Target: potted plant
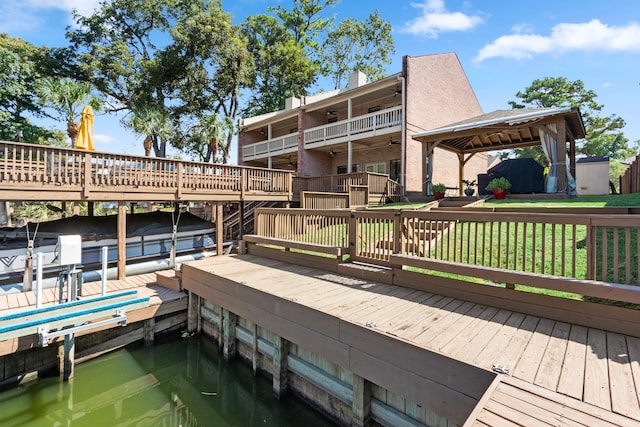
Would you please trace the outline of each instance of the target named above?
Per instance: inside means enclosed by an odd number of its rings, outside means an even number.
[[[463,180],[464,185],[465,183],[465,187],[464,191],[465,195],[469,197],[473,195],[475,191],[474,188],[476,185],[476,180]]]
[[[511,187],[511,184],[507,178],[503,177],[498,177],[500,178],[495,178],[490,181],[487,186],[486,189],[493,192],[495,199],[504,199],[508,191]]]
[[[446,185],[441,183],[436,183],[438,184],[432,184],[432,190],[434,197],[436,200],[444,198],[444,197],[446,190]]]

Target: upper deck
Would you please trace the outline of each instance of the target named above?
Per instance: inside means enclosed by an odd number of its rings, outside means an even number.
[[[0,141],[0,188],[3,200],[114,201],[249,201],[253,200],[290,201],[292,197],[292,172],[288,171],[185,161],[181,160],[96,152],[31,144]]]

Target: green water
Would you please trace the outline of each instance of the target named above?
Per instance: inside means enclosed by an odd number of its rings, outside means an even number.
[[[260,376],[254,377],[250,367],[239,361],[225,362],[221,356],[217,346],[203,339],[192,338],[187,340],[178,339],[158,344],[152,347],[137,347],[120,350],[76,366],[74,378],[67,383],[56,378],[44,378],[22,386],[0,391],[0,426],[86,426],[90,427],[115,426],[157,427],[236,426],[301,426],[310,427],[335,425],[293,397],[287,397],[279,401],[273,397],[270,381]]]

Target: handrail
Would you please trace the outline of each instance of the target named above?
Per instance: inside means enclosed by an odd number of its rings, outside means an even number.
[[[87,200],[92,193],[120,194],[124,192],[170,194],[179,199],[185,194],[234,194],[279,193],[290,198],[292,171],[243,166],[238,166],[99,152],[13,142],[0,141],[0,188],[13,190],[17,187],[26,190],[41,190],[54,189],[58,192],[79,191]]]
[[[509,272],[513,278],[524,278],[527,284],[535,283],[530,279],[536,275],[548,282],[551,278],[561,283],[553,285],[567,292],[573,292],[589,282],[596,284],[609,283],[630,286],[625,291],[640,292],[640,262],[637,256],[640,251],[640,226],[636,215],[561,214],[549,213],[480,212],[467,210],[404,211],[398,212],[297,210],[257,209],[256,218],[260,225],[255,234],[267,237],[319,244],[337,244],[348,246],[351,260],[393,267],[393,260],[408,259],[429,261],[431,270],[446,265],[449,273],[459,266],[458,273],[471,272],[477,273],[476,277],[499,281]],[[637,303],[637,298],[628,298],[614,286],[607,291],[598,290],[583,293],[602,296],[602,292],[610,292],[610,299]],[[323,240],[323,236],[330,236],[330,242]],[[405,258],[393,258],[394,254]]]
[[[402,106],[396,106],[375,112],[357,116],[352,118],[311,128],[304,131],[304,146],[308,145],[348,136],[377,130],[394,126],[399,126],[402,122]]]
[[[292,149],[293,151],[297,151],[298,143],[298,133],[294,133],[246,145],[242,147],[243,160],[250,160],[259,157],[270,156],[283,153],[288,149]]]

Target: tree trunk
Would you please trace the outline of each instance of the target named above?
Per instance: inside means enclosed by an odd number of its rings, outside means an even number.
[[[143,143],[146,158],[151,156],[151,152],[153,148],[153,141],[151,135],[148,135],[145,139]]]
[[[71,119],[70,119],[67,124],[67,132],[69,137],[71,141],[71,148],[75,148],[79,131],[79,127],[75,120]]]

